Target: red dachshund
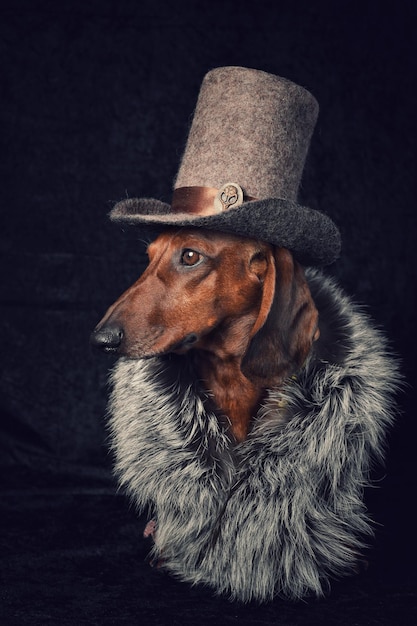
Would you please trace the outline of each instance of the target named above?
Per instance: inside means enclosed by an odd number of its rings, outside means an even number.
[[[110,308],[92,335],[92,343],[107,352],[114,352],[127,357],[140,359],[174,352],[181,354],[194,351],[198,378],[210,393],[219,411],[229,418],[232,432],[237,441],[244,441],[250,429],[251,417],[255,415],[267,389],[281,383],[301,367],[318,335],[318,314],[302,269],[287,249],[275,247],[260,241],[196,229],[164,231],[148,248],[150,262],[145,272]]]

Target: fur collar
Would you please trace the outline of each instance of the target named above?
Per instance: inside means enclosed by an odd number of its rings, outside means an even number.
[[[141,509],[148,508],[158,521],[153,556],[163,561],[164,568],[186,581],[205,584],[236,599],[266,601],[278,594],[295,599],[311,594],[321,595],[327,588],[331,578],[353,572],[365,537],[372,532],[361,496],[368,480],[371,458],[383,458],[385,430],[393,418],[392,396],[398,381],[397,365],[389,355],[383,338],[366,317],[331,280],[315,269],[305,272],[320,315],[321,337],[301,372],[282,389],[271,389],[255,420],[249,437],[242,444],[232,444],[208,397],[193,378],[192,361],[189,357],[172,356],[163,359],[137,360],[120,359],[112,374],[112,391],[109,408],[116,471],[122,485]]]

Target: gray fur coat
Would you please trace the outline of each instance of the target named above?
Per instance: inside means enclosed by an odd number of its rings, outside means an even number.
[[[384,433],[393,416],[392,395],[397,383],[397,366],[388,354],[384,340],[362,312],[342,293],[333,281],[314,269],[305,272],[320,316],[321,336],[303,369],[282,389],[271,389],[244,443],[232,444],[209,399],[193,376],[192,356],[174,356],[145,360],[120,359],[113,370],[110,421],[117,475],[139,509],[148,509],[157,522],[153,555],[164,568],[186,582],[207,584],[217,592],[242,601],[267,601],[277,594],[294,599],[325,592],[332,578],[353,572],[365,538],[372,531],[361,496],[369,479],[370,459],[383,457]]]

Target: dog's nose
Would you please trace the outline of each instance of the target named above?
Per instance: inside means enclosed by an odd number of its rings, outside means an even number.
[[[120,326],[112,325],[108,326],[106,325],[101,328],[95,329],[90,336],[90,341],[91,345],[105,352],[117,352],[121,344],[124,335],[123,330]]]

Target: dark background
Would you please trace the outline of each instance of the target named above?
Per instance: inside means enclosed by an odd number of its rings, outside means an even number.
[[[1,90],[1,246],[0,517],[0,624],[266,624],[411,625],[417,623],[415,561],[415,490],[416,426],[414,416],[416,249],[416,82],[416,23],[413,2],[254,2],[102,0],[3,0],[0,10]],[[305,171],[300,200],[328,213],[340,226],[344,243],[341,259],[328,270],[386,331],[408,384],[399,397],[400,413],[389,438],[390,448],[386,468],[375,468],[376,489],[367,491],[368,508],[380,524],[367,573],[335,585],[330,598],[293,605],[277,600],[270,605],[245,607],[215,598],[206,589],[192,589],[150,569],[144,561],[148,548],[141,536],[142,524],[114,484],[106,438],[105,413],[109,359],[91,353],[88,335],[111,302],[143,271],[144,249],[140,234],[110,224],[106,215],[116,201],[128,195],[169,199],[201,81],[207,70],[220,65],[244,65],[280,74],[310,89],[322,107]]]

